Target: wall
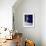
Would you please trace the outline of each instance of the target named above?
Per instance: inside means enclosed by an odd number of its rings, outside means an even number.
[[[42,0],[41,3],[41,38],[42,46],[46,46],[46,0]]]
[[[41,28],[41,23],[42,19],[41,12],[41,0],[23,0],[16,8],[16,5],[14,5],[13,10],[15,22],[14,21],[15,25],[15,29],[19,30],[18,31],[18,32],[22,32],[23,33],[23,37],[29,39],[31,39],[35,41],[36,46],[41,46],[41,31],[42,33]],[[29,28],[25,27],[23,27],[23,14],[27,12],[32,12],[36,15],[34,15],[35,17],[35,21],[34,24],[35,22],[34,27]]]
[[[10,29],[12,29],[12,8],[13,4],[17,1],[15,0],[0,0],[0,27],[6,27]]]

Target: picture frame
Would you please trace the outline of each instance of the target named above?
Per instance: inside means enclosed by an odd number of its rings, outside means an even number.
[[[24,13],[23,16],[23,26],[26,27],[34,27],[34,14],[32,13]]]

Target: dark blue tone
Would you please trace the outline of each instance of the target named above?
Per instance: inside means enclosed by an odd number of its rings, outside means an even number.
[[[33,15],[25,15],[25,22],[29,23],[33,23]]]

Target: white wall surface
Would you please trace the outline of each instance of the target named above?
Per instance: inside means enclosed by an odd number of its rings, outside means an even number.
[[[12,28],[12,7],[16,1],[17,0],[0,0],[0,27],[6,27],[10,29]]]
[[[42,19],[41,12],[41,0],[23,0],[16,8],[16,6],[15,4],[13,9],[15,22],[14,21],[15,25],[15,29],[19,30],[18,31],[18,32],[22,32],[25,39],[26,38],[31,39],[35,41],[36,46],[41,46],[41,31],[42,33],[41,28],[41,17]],[[34,14],[35,18],[35,22],[34,27],[30,28],[26,27],[28,28],[24,27],[23,26],[23,15],[24,13],[28,13],[29,11],[31,13],[32,11],[35,15]]]
[[[42,46],[46,46],[46,0],[42,0],[41,3],[41,34]]]

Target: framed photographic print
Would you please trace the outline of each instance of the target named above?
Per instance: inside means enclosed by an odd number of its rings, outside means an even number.
[[[24,13],[23,18],[23,26],[26,27],[34,27],[34,14],[30,13]]]

